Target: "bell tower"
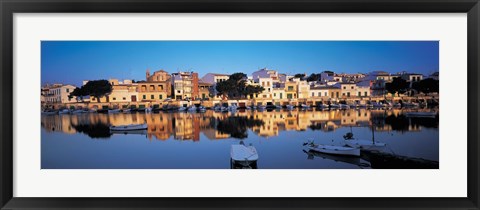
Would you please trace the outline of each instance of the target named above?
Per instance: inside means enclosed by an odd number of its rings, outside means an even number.
[[[150,71],[148,68],[146,71],[146,81],[148,81],[150,76]]]

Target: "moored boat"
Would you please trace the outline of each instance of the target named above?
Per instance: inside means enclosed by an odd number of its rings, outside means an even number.
[[[312,142],[307,142],[309,143],[304,143],[304,147],[305,146],[309,149],[314,151],[329,154],[336,155],[355,156],[360,156],[360,150],[361,149],[357,148],[342,146],[329,145],[319,144],[315,144]]]
[[[231,161],[242,165],[247,166],[258,160],[259,157],[256,148],[250,144],[249,146],[245,146],[242,141],[240,144],[236,145],[231,145]]]
[[[119,109],[109,109],[108,112],[108,114],[120,113],[122,111]]]
[[[110,130],[113,131],[128,131],[139,130],[143,130],[147,129],[147,124],[145,123],[143,124],[134,124],[124,125],[114,126],[110,126]]]
[[[408,117],[422,117],[435,118],[437,114],[436,112],[407,112],[406,115]]]

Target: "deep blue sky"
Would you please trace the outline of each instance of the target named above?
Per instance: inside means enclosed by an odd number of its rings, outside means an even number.
[[[325,70],[331,70],[338,73],[366,73],[377,70],[381,70],[393,73],[404,71],[417,73],[430,74],[439,70],[439,43],[435,41],[41,41],[41,73],[42,85],[46,83],[59,83],[81,85],[82,80],[105,79],[110,78],[144,80],[146,68],[152,71],[163,69],[171,73],[178,71],[193,71],[198,72],[200,77],[210,72],[221,73],[230,73],[241,72],[251,75],[252,72],[264,67],[277,70],[281,73],[293,74],[298,73],[318,73]]]

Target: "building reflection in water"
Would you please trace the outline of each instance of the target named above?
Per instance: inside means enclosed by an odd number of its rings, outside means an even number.
[[[406,132],[419,131],[423,128],[438,128],[438,118],[411,118],[404,115],[408,110],[395,109],[391,110],[378,110],[353,109],[347,110],[308,111],[292,110],[294,111],[280,110],[266,111],[262,112],[241,110],[234,113],[220,113],[209,110],[204,113],[157,113],[147,114],[143,113],[119,114],[100,114],[94,113],[74,115],[41,116],[41,126],[48,132],[61,132],[69,134],[83,133],[94,139],[108,139],[112,134],[109,129],[110,125],[121,125],[147,123],[148,127],[147,132],[141,132],[136,134],[145,134],[149,140],[168,140],[172,135],[175,140],[183,140],[200,141],[200,133],[210,140],[218,140],[230,138],[244,139],[248,137],[249,130],[262,137],[278,136],[280,131],[304,131],[308,129],[329,132],[342,127],[366,127],[374,125],[376,131],[391,131]]]

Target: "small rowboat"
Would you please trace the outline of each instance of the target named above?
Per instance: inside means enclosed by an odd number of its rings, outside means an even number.
[[[356,156],[360,156],[360,150],[359,148],[355,148],[343,146],[327,145],[320,144],[316,144],[312,143],[306,143],[307,148],[314,151],[328,154],[337,155]]]
[[[143,130],[147,129],[147,125],[146,123],[144,124],[134,124],[124,125],[114,126],[110,126],[110,130],[113,131],[126,131],[139,130]]]
[[[251,146],[246,146],[242,144],[237,144],[239,145],[231,145],[231,158],[233,162],[238,163],[242,165],[247,166],[254,162],[258,160],[258,154],[254,146],[250,145]]]

